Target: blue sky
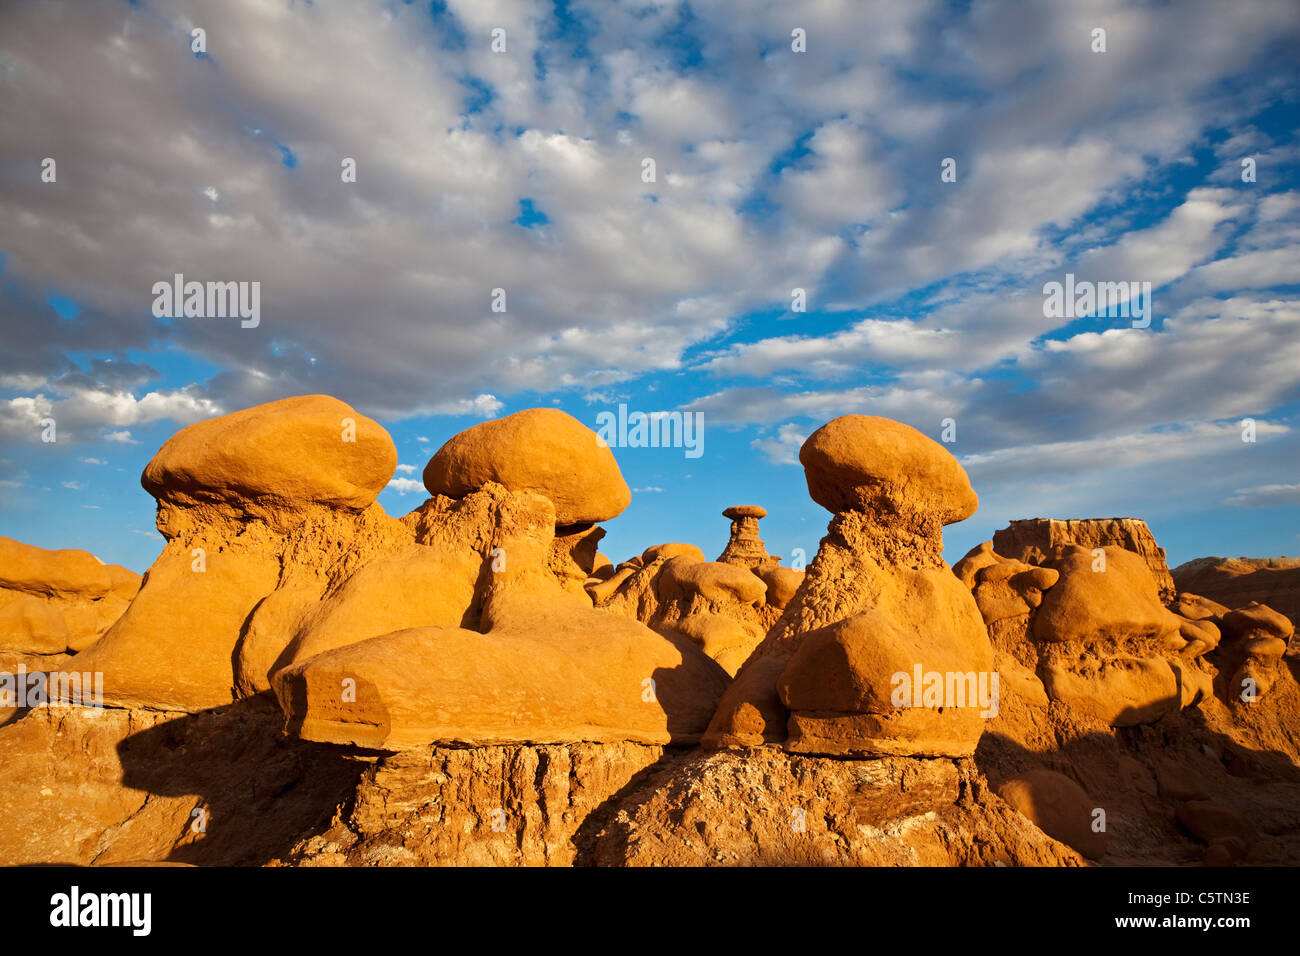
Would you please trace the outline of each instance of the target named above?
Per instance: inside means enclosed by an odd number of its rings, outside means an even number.
[[[762,503],[769,551],[814,553],[829,516],[808,499],[796,451],[809,432],[839,413],[885,414],[939,439],[949,417],[982,508],[946,534],[950,562],[1015,517],[1146,517],[1173,564],[1206,554],[1270,556],[1300,553],[1300,68],[1300,12],[1292,2],[675,3],[436,2],[18,3],[0,9],[0,72],[10,105],[0,135],[0,533],[47,547],[79,547],[142,571],[162,546],[138,474],[169,434],[195,420],[293,394],[329,392],[378,420],[393,434],[402,467],[379,501],[396,515],[420,505],[419,472],[445,438],[482,419],[542,405],[561,408],[594,427],[601,411],[700,411],[705,450],[615,448],[634,501],[607,529],[603,550],[617,561],[662,540],[689,540],[716,554],[727,540],[727,505]],[[180,272],[190,279],[261,282],[261,320],[153,317],[151,285]],[[1046,317],[1042,287],[1069,274],[1091,282],[1151,282],[1150,328],[1114,316]],[[39,441],[44,418],[57,421],[58,442]],[[807,311],[791,311],[792,289],[805,290]],[[56,159],[56,181],[41,182],[44,158]],[[506,290],[507,312],[490,309],[495,288]],[[955,159],[956,182],[941,181],[943,159]],[[1242,418],[1255,421],[1256,442],[1242,442]],[[206,52],[191,50],[193,28],[205,30]],[[342,160],[355,160],[356,182],[342,182]]]

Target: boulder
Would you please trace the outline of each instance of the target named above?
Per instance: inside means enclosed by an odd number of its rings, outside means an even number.
[[[1033,621],[1033,634],[1038,640],[1052,642],[1081,641],[1087,639],[1119,640],[1160,637],[1179,628],[1179,620],[1160,603],[1156,582],[1143,558],[1135,553],[1113,546],[1101,548],[1102,556],[1082,546],[1068,546],[1059,558],[1051,560],[1049,566],[1060,573],[1059,581],[1047,591]]]
[[[1170,712],[1180,708],[1182,701],[1178,679],[1169,663],[1160,657],[1142,658],[1120,655],[1113,658],[1072,664],[1048,663],[1042,667],[1044,685],[1050,698],[1065,704],[1078,714],[1118,727],[1149,723]]]
[[[1077,783],[1059,772],[1039,768],[1006,781],[997,788],[998,795],[1030,820],[1045,833],[1092,859],[1099,859],[1107,853],[1108,839],[1106,832],[1096,832],[1093,828],[1094,814],[1097,804]]]
[[[769,605],[783,610],[794,596],[804,579],[806,572],[774,565],[762,568],[755,572],[767,587],[766,600]]]
[[[74,549],[48,550],[0,536],[0,650],[46,656],[80,652],[98,640],[122,614],[139,587],[142,577],[120,566],[105,564],[87,551]]]
[[[910,426],[889,419],[862,415],[846,415],[835,419],[815,431],[800,448],[800,462],[804,467],[810,497],[829,511],[895,512],[930,516],[944,525],[963,520],[975,512],[979,501],[963,469],[947,449]]]
[[[664,566],[659,579],[660,594],[666,600],[682,600],[696,593],[707,601],[734,602],[753,604],[763,600],[766,590],[764,582],[748,570],[729,564],[718,562],[696,561],[689,557],[681,556],[670,559]]]
[[[618,516],[631,502],[631,493],[608,446],[601,442],[596,433],[562,410],[539,408],[480,423],[452,437],[428,462],[422,478],[430,494],[461,498],[493,481],[510,490],[540,494],[554,503],[558,525],[601,522]]]
[[[557,588],[546,591],[511,589],[496,595],[483,632],[454,627],[409,629],[333,649],[276,672],[273,683],[290,732],[307,739],[391,751],[445,744],[483,747],[503,744],[632,741],[648,744],[696,744],[726,683],[726,673],[689,641],[659,635],[639,623],[590,606]]]
[[[268,505],[276,509],[292,509],[308,503],[357,510],[370,506],[395,472],[397,461],[396,449],[386,430],[339,400],[322,394],[283,399],[189,425],[167,441],[146,467],[141,480],[144,488],[160,501],[178,503],[215,502],[247,508]]]

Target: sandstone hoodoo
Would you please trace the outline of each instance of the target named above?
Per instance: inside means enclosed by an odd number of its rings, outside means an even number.
[[[558,524],[565,525],[606,521],[622,513],[631,502],[631,493],[608,446],[590,429],[566,413],[553,409],[531,409],[476,425],[453,437],[430,459],[422,475],[429,494],[460,498],[492,481],[512,491],[534,492],[554,502]]]
[[[817,429],[800,450],[809,494],[833,514],[808,570],[784,568],[759,539],[760,505],[728,506],[731,538],[716,562],[691,542],[654,543],[616,565],[596,548],[631,496],[612,453],[580,422],[552,409],[534,409],[472,427],[446,441],[424,470],[430,498],[396,518],[375,500],[396,469],[394,445],[380,426],[336,399],[312,395],[259,406],[183,429],[151,461],[144,474],[166,545],[144,579],[82,551],[48,551],[0,537],[0,697],[12,686],[5,671],[102,674],[103,705],[14,707],[0,714],[0,863],[183,863],[305,865],[549,864],[646,865],[886,865],[1293,864],[1300,860],[1300,701],[1292,621],[1271,604],[1292,599],[1281,578],[1226,586],[1280,568],[1196,563],[1172,575],[1214,592],[1170,591],[1162,551],[1137,519],[1017,521],[950,567],[943,561],[943,526],[973,515],[978,501],[962,467],[942,445],[900,422],[851,414]],[[196,812],[213,821],[202,833],[189,826]]]
[[[983,728],[977,689],[982,674],[986,693],[992,689],[992,651],[976,603],[942,559],[942,525],[970,516],[977,500],[961,467],[943,446],[903,424],[870,416],[844,416],[815,431],[799,452],[812,498],[836,513],[797,593],[726,692],[704,742],[714,748],[781,743],[794,752],[861,756],[890,754],[964,756],[973,753]],[[900,673],[910,680],[919,666],[923,680],[957,689],[952,675],[961,674],[962,702],[940,697],[927,708],[921,686],[900,698]]]
[[[731,506],[722,512],[723,516],[732,519],[729,541],[717,561],[757,570],[772,567],[779,563],[779,559],[768,554],[765,545],[759,537],[759,520],[767,516],[767,511],[762,506]]]

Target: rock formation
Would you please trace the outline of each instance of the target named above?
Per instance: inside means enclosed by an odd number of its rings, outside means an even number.
[[[521,412],[453,435],[424,469],[430,498],[399,519],[375,502],[397,465],[392,441],[378,424],[326,395],[263,404],[181,430],[144,469],[166,545],[144,580],[78,551],[50,552],[0,538],[0,668],[20,666],[63,687],[63,670],[102,674],[106,708],[61,700],[0,712],[0,863],[267,865],[878,865],[1295,864],[1300,857],[1300,697],[1291,620],[1267,603],[1213,586],[1287,568],[1193,569],[1209,594],[1163,587],[1163,555],[1140,520],[1017,522],[949,568],[942,559],[942,527],[972,515],[978,502],[963,470],[943,446],[889,419],[845,415],[816,430],[800,451],[810,495],[834,515],[807,572],[782,567],[758,539],[759,506],[728,507],[732,537],[716,562],[688,542],[657,544],[616,566],[597,550],[603,529],[631,500],[613,455],[583,424],[551,408]]]
[[[844,416],[815,431],[799,452],[812,498],[836,514],[798,592],[726,692],[705,738],[706,747],[721,748],[780,743],[793,752],[842,756],[921,755],[967,756],[973,752],[983,729],[975,683],[992,678],[992,651],[975,602],[942,560],[942,526],[972,515],[978,503],[962,468],[942,446],[901,423],[867,416]],[[972,679],[960,703],[943,697],[926,707],[922,682],[930,684],[932,674],[942,683],[954,675]],[[901,699],[899,676],[914,684]]]
[[[717,561],[756,570],[777,565],[780,561],[767,553],[766,548],[759,536],[759,520],[767,515],[767,510],[759,506],[747,505],[729,507],[722,512],[723,516],[732,519],[729,541]]]
[[[1175,596],[1175,586],[1166,563],[1165,551],[1157,545],[1144,520],[1132,518],[1082,519],[1063,520],[1037,518],[1012,521],[1008,527],[993,534],[992,547],[1001,555],[1034,564],[1041,564],[1071,545],[1083,547],[1089,550],[1099,547],[1118,547],[1141,555],[1155,579],[1161,602],[1167,602]]]
[[[1184,563],[1173,570],[1172,575],[1179,591],[1191,592],[1232,607],[1240,607],[1253,602],[1264,604],[1287,617],[1296,625],[1300,625],[1300,558],[1266,558],[1262,559],[1205,557]]]
[[[100,638],[123,613],[139,589],[142,577],[119,565],[107,565],[88,552],[80,550],[45,550],[0,536],[0,662],[41,665],[40,659],[83,651]]]

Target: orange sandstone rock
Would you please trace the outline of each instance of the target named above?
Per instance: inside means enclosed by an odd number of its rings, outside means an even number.
[[[598,522],[617,517],[631,502],[631,493],[608,446],[601,442],[595,432],[559,409],[531,409],[476,425],[452,437],[428,462],[422,479],[431,494],[460,498],[492,481],[512,490],[541,494],[554,502],[557,522],[562,525]]]

